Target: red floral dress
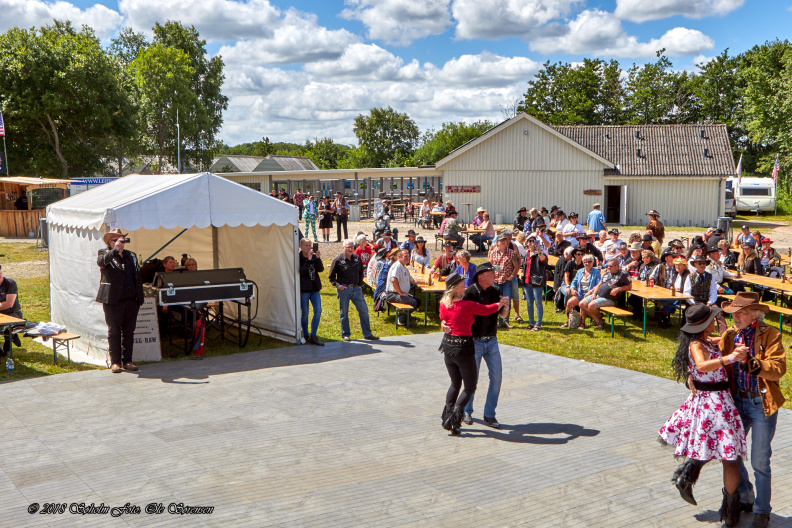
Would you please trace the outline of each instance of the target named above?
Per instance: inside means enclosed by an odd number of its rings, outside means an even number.
[[[678,410],[674,412],[668,420],[660,429],[659,434],[666,443],[677,446],[674,454],[688,458],[705,461],[716,459],[721,460],[734,460],[739,456],[746,456],[746,444],[744,428],[729,390],[717,391],[698,391],[695,395],[691,394]],[[689,354],[690,372],[694,379],[701,382],[716,382],[727,381],[727,374],[724,368],[701,374]],[[716,345],[705,344],[711,359],[717,359],[722,356]]]

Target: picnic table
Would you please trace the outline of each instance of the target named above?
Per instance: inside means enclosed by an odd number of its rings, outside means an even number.
[[[680,291],[673,295],[670,289],[657,286],[651,287],[647,287],[644,281],[632,279],[632,289],[627,292],[628,294],[635,295],[642,299],[643,309],[643,336],[646,337],[647,327],[647,305],[650,300],[655,303],[665,301],[671,301],[691,299],[693,296],[682,294]]]
[[[781,279],[768,277],[765,276],[743,273],[740,278],[731,278],[728,280],[736,281],[740,281],[780,291],[788,295],[792,295],[792,284],[786,282],[782,282]]]
[[[13,327],[21,325],[25,325],[27,321],[23,319],[19,319],[5,314],[0,314],[0,330],[5,339],[11,340],[12,336],[12,331]],[[13,357],[12,353],[13,347],[12,345],[9,351],[9,357]]]
[[[439,279],[433,279],[433,284],[429,285],[430,268],[427,266],[422,274],[420,268],[414,269],[408,268],[412,277],[417,283],[416,287],[421,289],[424,294],[424,326],[427,326],[428,322],[427,316],[429,307],[429,301],[430,295],[442,295],[445,291],[445,282]]]

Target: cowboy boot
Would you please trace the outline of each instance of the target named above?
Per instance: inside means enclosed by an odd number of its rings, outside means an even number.
[[[460,433],[461,422],[465,411],[461,408],[455,408],[451,416],[452,424],[451,431],[452,435],[459,435]]]
[[[681,497],[687,502],[693,505],[698,505],[692,493],[692,489],[698,478],[701,470],[704,464],[700,461],[692,459],[687,459],[674,473],[672,480],[679,491]]]
[[[736,527],[739,523],[739,519],[741,514],[741,510],[739,502],[739,494],[728,495],[724,487],[722,491],[723,495],[723,499],[721,507],[719,511],[721,521],[723,521],[721,528],[731,528]]]
[[[450,424],[448,428],[447,426],[446,428],[446,422],[453,410],[453,405],[450,404],[446,404],[443,409],[441,417],[441,423],[445,429],[449,430],[451,429]]]

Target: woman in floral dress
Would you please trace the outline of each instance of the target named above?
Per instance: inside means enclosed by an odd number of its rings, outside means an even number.
[[[730,392],[728,377],[731,364],[746,359],[747,347],[735,347],[735,352],[725,357],[721,356],[717,344],[720,338],[709,338],[715,327],[715,318],[721,312],[720,308],[699,304],[689,307],[686,313],[686,323],[680,334],[680,343],[672,365],[678,381],[685,380],[692,393],[678,410],[674,412],[659,432],[663,441],[676,447],[675,455],[687,459],[674,474],[673,480],[683,499],[692,504],[697,505],[691,490],[702,468],[709,460],[722,460],[724,475],[723,503],[720,512],[724,527],[734,527],[739,519],[739,495],[737,491],[739,476],[737,457],[746,455],[745,432]]]

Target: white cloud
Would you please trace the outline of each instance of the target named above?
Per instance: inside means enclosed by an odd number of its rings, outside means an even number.
[[[453,0],[452,13],[457,22],[456,33],[456,38],[467,39],[481,38],[494,39],[518,36],[525,37],[534,33],[536,29],[553,20],[558,19],[566,15],[574,5],[581,4],[584,0]]]
[[[614,14],[598,10],[585,10],[567,25],[559,35],[538,37],[530,41],[530,48],[541,53],[559,53],[598,55],[621,57],[652,57],[659,49],[666,48],[666,54],[672,56],[695,55],[714,47],[714,41],[700,31],[679,27],[669,30],[659,38],[652,39],[647,42],[639,42],[638,38],[626,33],[620,21]]]
[[[449,0],[344,0],[351,7],[344,10],[341,14],[343,18],[361,21],[367,28],[367,38],[381,40],[391,44],[407,45],[414,40],[443,33],[450,22],[448,4]]]
[[[306,65],[304,69],[308,72],[324,78],[365,79],[375,81],[389,81],[415,79],[424,76],[416,59],[405,67],[403,59],[376,45],[372,44],[355,43],[348,46],[340,57],[332,60],[319,61]]]
[[[178,20],[185,26],[194,25],[203,39],[221,41],[268,36],[272,34],[272,27],[280,22],[280,11],[266,0],[248,0],[242,3],[230,0],[119,0],[119,9],[127,19],[126,24],[138,31],[150,32],[156,22],[163,23],[168,20]]]
[[[697,19],[710,16],[718,16],[727,14],[739,8],[744,4],[744,0],[617,0],[615,13],[617,17],[635,22],[641,22],[666,18],[678,15]]]
[[[49,3],[38,0],[0,0],[0,33],[12,27],[29,28],[34,26],[39,27],[52,24],[54,19],[71,21],[78,29],[84,24],[92,27],[99,38],[104,39],[117,29],[122,20],[121,14],[100,4],[94,5],[83,10],[70,3],[61,1]]]
[[[502,57],[486,52],[476,55],[465,55],[450,60],[439,70],[432,70],[432,76],[438,84],[460,87],[500,87],[519,82],[525,82],[540,69],[541,64],[525,57]]]
[[[330,30],[317,24],[316,15],[302,14],[290,9],[286,14],[282,23],[275,28],[270,38],[263,38],[241,41],[233,45],[224,45],[219,52],[227,63],[250,64],[293,64],[335,59],[341,56],[348,46],[359,40],[356,36],[344,29],[338,30]]]

